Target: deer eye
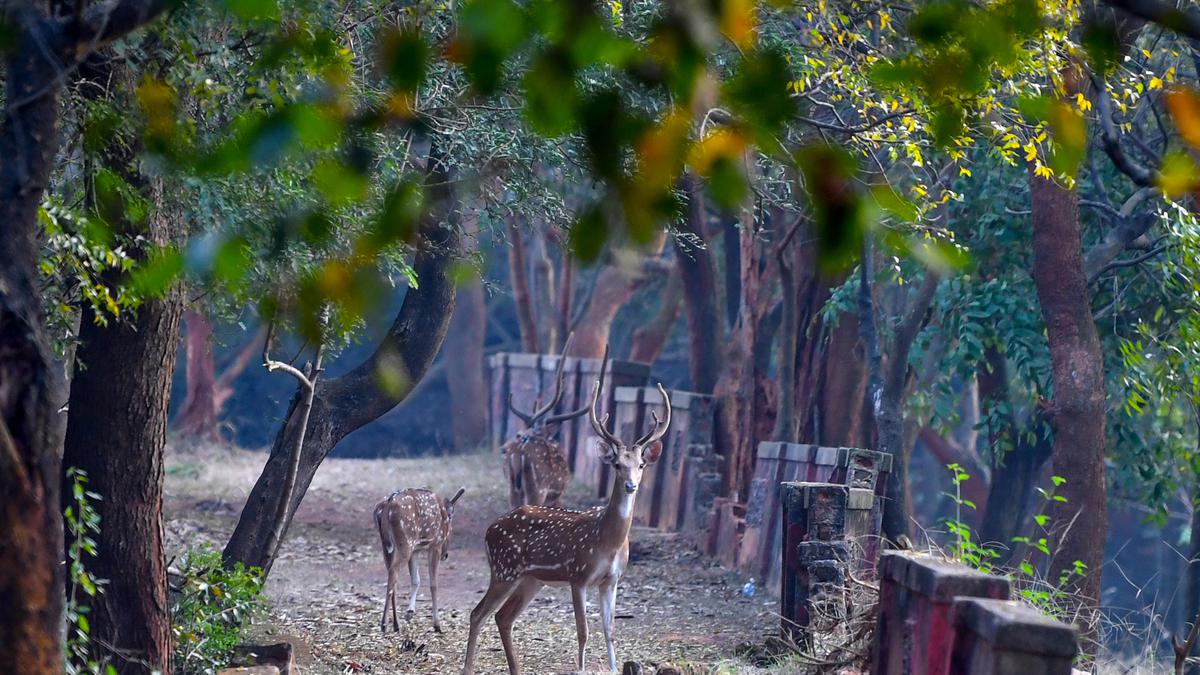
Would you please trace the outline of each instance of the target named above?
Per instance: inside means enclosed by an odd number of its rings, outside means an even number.
[[[644,468],[646,464],[647,463],[643,461],[639,463],[639,468]]]

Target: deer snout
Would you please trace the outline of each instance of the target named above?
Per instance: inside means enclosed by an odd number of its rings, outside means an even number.
[[[629,494],[634,494],[639,486],[631,480],[626,480],[624,484],[625,491]]]

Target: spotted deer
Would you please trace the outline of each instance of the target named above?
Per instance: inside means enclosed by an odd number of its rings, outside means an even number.
[[[526,414],[515,408],[511,393],[508,398],[508,406],[513,413],[524,422],[524,428],[502,446],[504,472],[509,484],[510,504],[514,508],[524,505],[556,506],[571,477],[567,459],[558,440],[552,437],[557,425],[585,414],[589,407],[585,405],[576,410],[554,415],[548,415],[562,399],[565,357],[560,357],[555,376],[555,389],[548,403],[540,407],[536,406],[531,414]],[[564,355],[571,342],[569,335],[563,350]]]
[[[607,357],[606,349],[599,379],[593,389],[589,419],[598,439],[603,461],[612,466],[613,481],[607,505],[584,511],[571,510],[526,504],[497,519],[487,530],[485,540],[491,574],[489,588],[472,612],[463,675],[473,675],[479,634],[482,624],[494,613],[511,675],[518,675],[521,670],[512,642],[512,628],[516,619],[545,584],[570,585],[578,640],[577,666],[583,670],[588,627],[584,608],[589,587],[599,590],[602,624],[610,670],[617,670],[613,623],[618,582],[628,562],[630,530],[634,503],[646,464],[658,460],[671,419],[670,402],[665,390],[659,385],[666,413],[662,422],[654,415],[654,428],[628,447],[604,428],[609,416],[599,417],[597,409]]]
[[[462,487],[449,500],[440,498],[429,489],[421,488],[394,492],[375,506],[374,517],[381,539],[384,560],[387,572],[387,582],[381,628],[386,633],[389,602],[391,607],[393,629],[399,632],[399,624],[396,614],[395,587],[403,563],[408,565],[412,589],[408,610],[409,615],[415,613],[420,577],[416,562],[416,552],[428,551],[429,578],[434,631],[441,632],[437,596],[438,586],[437,577],[439,564],[448,557],[455,504],[466,490]]]

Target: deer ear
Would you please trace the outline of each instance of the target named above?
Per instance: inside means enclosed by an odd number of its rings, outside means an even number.
[[[648,444],[643,448],[642,453],[643,458],[648,462],[654,462],[658,460],[662,452],[663,446],[661,441],[655,441]]]

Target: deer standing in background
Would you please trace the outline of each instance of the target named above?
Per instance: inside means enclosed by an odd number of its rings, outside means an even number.
[[[525,505],[556,506],[571,477],[567,459],[558,440],[553,437],[556,425],[582,415],[588,410],[587,404],[573,411],[555,415],[548,415],[559,403],[563,394],[563,381],[567,350],[572,336],[567,337],[555,374],[555,387],[553,395],[545,406],[537,407],[528,415],[516,409],[511,393],[508,399],[509,409],[524,422],[525,428],[502,446],[504,473],[509,483],[510,503],[513,508]]]
[[[395,587],[401,564],[408,564],[412,589],[408,610],[409,615],[415,613],[420,577],[415,557],[417,551],[428,550],[429,577],[434,631],[441,632],[437,598],[437,575],[440,562],[447,559],[455,504],[465,491],[462,487],[448,500],[440,498],[429,489],[421,488],[395,492],[374,507],[374,518],[380,535],[387,574],[387,583],[381,630],[386,633],[389,602],[391,604],[393,630],[399,632],[399,623],[396,614]]]
[[[494,612],[510,675],[518,675],[521,669],[513,647],[511,626],[545,584],[571,586],[578,641],[577,667],[583,671],[587,632],[585,606],[587,589],[594,587],[600,592],[601,615],[610,671],[618,669],[612,632],[617,586],[629,558],[629,534],[636,495],[646,464],[658,460],[671,418],[671,405],[665,390],[659,385],[666,411],[663,423],[654,414],[654,429],[628,447],[604,428],[609,415],[599,418],[597,408],[607,357],[607,349],[592,396],[590,422],[598,438],[603,460],[612,467],[614,478],[607,505],[583,512],[533,505],[522,506],[493,522],[485,536],[491,579],[484,596],[472,612],[463,675],[473,675],[480,628]]]

